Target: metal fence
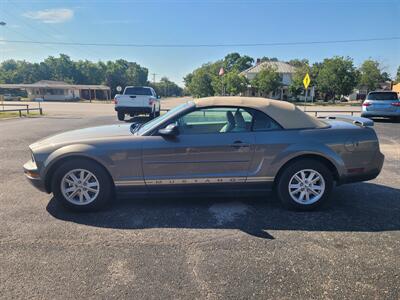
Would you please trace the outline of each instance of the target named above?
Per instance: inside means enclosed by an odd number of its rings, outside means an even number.
[[[352,117],[354,114],[355,113],[361,113],[358,111],[340,110],[331,111],[311,110],[307,110],[303,112],[310,113],[314,113],[315,117],[318,117],[318,113],[328,114],[332,113],[336,114],[337,113],[350,113]]]
[[[43,110],[41,107],[35,108],[33,108],[29,107],[29,104],[4,104],[4,103],[0,105],[2,108],[0,111],[0,113],[5,112],[17,112],[19,113],[19,117],[22,117],[22,112],[26,112],[27,116],[28,115],[33,111],[39,111],[40,115],[43,115]],[[23,108],[5,109],[5,107],[25,107]]]

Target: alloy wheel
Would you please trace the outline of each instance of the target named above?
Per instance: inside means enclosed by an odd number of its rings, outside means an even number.
[[[292,199],[296,202],[303,205],[307,205],[312,204],[316,202],[321,199],[324,194],[325,190],[325,181],[322,175],[318,172],[314,170],[310,169],[305,169],[299,171],[292,176],[290,180],[288,185],[289,193]]]
[[[96,176],[91,172],[87,170],[83,169],[73,169],[64,175],[61,181],[61,191],[66,200],[71,203],[77,205],[86,205],[94,201],[97,197],[99,193],[100,189],[100,185],[98,180]]]

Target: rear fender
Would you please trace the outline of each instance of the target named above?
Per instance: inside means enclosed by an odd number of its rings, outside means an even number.
[[[345,164],[342,158],[335,152],[330,148],[323,144],[317,143],[303,145],[305,144],[293,144],[289,146],[277,155],[271,164],[276,173],[289,161],[296,158],[307,155],[313,155],[321,157],[331,162],[336,169],[340,178],[345,174]]]

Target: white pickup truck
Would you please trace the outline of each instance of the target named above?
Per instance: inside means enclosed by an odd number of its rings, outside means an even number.
[[[149,87],[143,87],[127,86],[124,91],[122,95],[120,94],[115,95],[114,99],[115,107],[115,111],[117,111],[118,120],[124,121],[126,113],[132,117],[139,114],[149,114],[151,118],[159,117],[160,113],[160,102],[159,98],[153,88]]]

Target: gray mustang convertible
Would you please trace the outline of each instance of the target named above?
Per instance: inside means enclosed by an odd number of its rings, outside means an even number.
[[[364,118],[345,116],[333,116],[322,119],[311,117],[290,103],[262,98],[230,97],[211,97],[192,101],[174,108],[167,113],[142,125],[136,124],[112,125],[76,130],[52,136],[30,145],[32,159],[24,165],[25,174],[32,184],[42,191],[53,194],[56,199],[69,208],[81,210],[100,209],[116,195],[148,193],[187,193],[192,190],[198,193],[230,193],[275,190],[282,203],[288,208],[300,210],[311,210],[327,201],[334,185],[373,179],[380,173],[384,160],[375,131],[371,128],[373,121]]]

